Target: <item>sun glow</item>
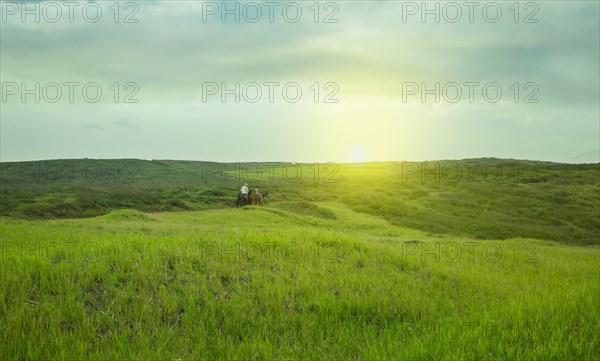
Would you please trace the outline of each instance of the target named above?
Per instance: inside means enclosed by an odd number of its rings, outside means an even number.
[[[366,152],[363,145],[353,145],[350,150],[349,157],[351,162],[365,162],[366,160]]]

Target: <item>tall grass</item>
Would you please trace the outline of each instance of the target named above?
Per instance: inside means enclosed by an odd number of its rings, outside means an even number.
[[[497,360],[516,359],[597,360],[600,356],[600,322],[599,247],[576,247],[537,239],[476,240],[407,229],[335,202],[300,207],[295,203],[252,208],[153,214],[124,210],[89,219],[36,221],[0,218],[2,289],[0,293],[0,358],[4,360],[31,359],[206,359],[349,360],[400,359]]]

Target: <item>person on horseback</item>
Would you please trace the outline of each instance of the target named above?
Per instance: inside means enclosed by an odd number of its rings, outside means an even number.
[[[255,194],[258,198],[259,202],[258,204],[262,205],[263,201],[263,197],[261,193],[260,194],[260,189],[258,185],[255,188]]]
[[[246,182],[242,187],[240,191],[241,194],[244,195],[248,196],[249,193],[249,189]]]
[[[242,186],[239,193],[238,202],[238,207],[241,206],[245,205],[248,203],[249,197],[249,189],[246,182],[244,185],[245,186]]]

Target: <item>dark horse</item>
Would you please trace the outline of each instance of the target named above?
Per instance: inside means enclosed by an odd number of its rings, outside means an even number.
[[[262,193],[262,197],[256,194],[253,194],[252,197],[252,204],[262,206],[264,202],[264,199],[267,198],[268,194],[268,191],[263,194]]]
[[[239,194],[238,192],[238,196],[237,200],[236,205],[237,208],[245,206],[250,204],[250,200],[249,195],[242,194],[241,191]]]

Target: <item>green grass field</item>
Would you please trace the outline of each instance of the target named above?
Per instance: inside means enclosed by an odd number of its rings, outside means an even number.
[[[264,207],[234,208],[235,197],[243,179],[235,169],[216,173],[214,166],[199,162],[122,160],[50,161],[26,164],[2,163],[1,230],[0,354],[1,360],[36,359],[95,360],[140,359],[180,360],[201,359],[270,360],[434,360],[600,360],[600,174],[598,165],[574,165],[494,159],[478,159],[452,162],[316,165],[262,164],[264,172],[249,183],[270,192]],[[85,178],[79,170],[65,172],[66,164],[91,164],[105,172]]]

